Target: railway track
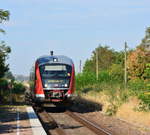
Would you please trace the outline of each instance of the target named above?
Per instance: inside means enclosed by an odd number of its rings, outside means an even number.
[[[51,113],[47,112],[44,108],[34,107],[35,111],[36,111],[38,116],[39,116],[39,118],[42,123],[44,128],[48,135],[67,135],[67,133],[65,130],[65,128],[58,122],[55,119]],[[69,110],[67,110],[62,113],[66,115],[67,115],[73,119],[74,120],[83,125],[83,127],[85,127],[92,131],[94,134],[101,135],[112,135],[107,131],[106,131],[97,124],[96,123],[89,120],[80,115],[73,112]],[[62,114],[58,114],[58,118],[60,115]],[[62,119],[67,119],[67,117],[66,117]],[[77,132],[76,134],[78,134]],[[69,135],[70,133],[68,134]]]
[[[97,124],[96,123],[89,120],[88,120],[82,116],[81,116],[78,114],[74,113],[70,111],[66,111],[65,113],[69,115],[71,117],[79,122],[89,129],[93,131],[95,134],[100,135],[112,135],[110,133],[106,131]]]
[[[57,122],[53,119],[54,118],[50,116],[52,115],[49,115],[45,110],[43,111],[38,113],[38,115],[41,121],[42,121],[42,125],[43,124],[46,131],[49,135],[51,135],[52,130],[56,130],[54,131],[59,135],[68,135],[64,132],[63,128],[61,128]]]

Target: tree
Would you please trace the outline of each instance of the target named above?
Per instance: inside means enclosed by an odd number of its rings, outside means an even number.
[[[4,21],[10,20],[9,19],[10,14],[9,11],[6,10],[0,9],[0,23],[2,23]],[[5,33],[5,31],[4,30],[0,28],[0,32]]]
[[[0,78],[2,78],[4,76],[5,72],[9,70],[8,65],[9,67],[9,65],[5,63],[7,58],[8,58],[8,55],[11,51],[10,47],[8,45],[7,47],[4,41],[0,41]],[[5,21],[9,20],[9,14],[10,16],[9,11],[0,9],[0,22],[1,24],[4,20]],[[2,29],[0,29],[0,32],[4,33],[6,32]]]
[[[7,71],[5,74],[5,78],[9,79],[13,81],[15,80],[15,78],[12,73],[11,71]]]
[[[128,75],[129,79],[140,79],[145,80],[147,78],[146,74],[148,73],[145,73],[147,64],[150,63],[150,28],[147,28],[146,33],[144,38],[139,46],[137,46],[137,48],[128,55],[127,63],[128,67]]]
[[[1,42],[0,45],[0,78],[1,78],[5,75],[5,71],[6,73],[9,69],[9,64],[6,64],[6,60],[8,57],[8,55],[11,51],[10,47],[6,46],[7,45],[3,42]]]
[[[96,70],[95,71],[96,67],[96,51],[98,54],[98,61],[99,69],[98,69],[99,71],[104,70],[105,70],[109,69],[112,64],[113,63],[114,63],[116,59],[116,54],[115,56],[116,52],[112,49],[111,50],[109,46],[103,46],[99,45],[92,53],[92,55],[90,59],[88,60],[86,60],[83,70],[83,72],[89,71],[91,72],[95,72]]]
[[[93,60],[89,59],[87,59],[84,65],[83,70],[84,74],[86,72],[95,72],[95,62]]]

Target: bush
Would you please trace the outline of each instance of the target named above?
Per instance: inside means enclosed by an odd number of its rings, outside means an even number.
[[[140,93],[138,97],[141,101],[139,104],[138,111],[149,111],[150,109],[150,93],[146,92],[147,93],[142,92],[144,93]]]
[[[98,82],[107,82],[111,80],[111,78],[108,71],[104,70],[100,72],[98,76]]]
[[[10,92],[8,88],[8,81],[5,79],[0,79],[0,102],[4,103],[7,102],[8,102],[8,97]]]
[[[90,72],[86,72],[84,73],[80,73],[76,75],[76,87],[77,91],[81,90],[85,87],[90,86],[88,85],[92,85],[96,83],[96,77],[94,73]]]
[[[24,97],[25,99],[24,94],[25,90],[26,90],[24,85],[21,83],[16,83],[16,81],[13,85],[12,92],[13,98],[12,96],[13,103],[19,103],[24,102]]]
[[[23,85],[21,84],[23,83],[14,83],[13,86],[12,90],[14,94],[24,94],[25,90],[25,86]]]
[[[8,81],[5,79],[0,79],[0,90],[4,90],[3,91],[7,89],[8,89]]]
[[[97,91],[97,92],[102,90],[111,89],[113,87],[115,88],[117,84],[117,87],[119,83],[119,86],[122,85],[122,84],[119,77],[112,77],[109,72],[110,71],[105,70],[101,70],[103,71],[100,71],[98,77],[98,81],[96,78],[96,74],[92,72],[86,72],[80,73],[76,75],[76,86],[77,92],[81,92],[86,93],[92,90]]]
[[[124,73],[123,68],[121,64],[112,64],[112,65],[109,70],[109,74],[111,78],[111,80],[116,80],[114,81],[122,82],[123,81],[123,77]]]
[[[133,90],[134,91],[139,91],[137,92],[142,91],[146,91],[148,87],[146,87],[147,85],[145,81],[144,83],[144,80],[137,79],[135,80],[130,80],[128,83],[128,88]]]

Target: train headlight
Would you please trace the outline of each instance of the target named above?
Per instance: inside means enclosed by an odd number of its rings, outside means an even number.
[[[53,62],[58,62],[58,59],[57,58],[53,58]]]
[[[48,87],[48,84],[43,85],[46,87]]]
[[[68,85],[66,84],[63,86],[68,87]]]

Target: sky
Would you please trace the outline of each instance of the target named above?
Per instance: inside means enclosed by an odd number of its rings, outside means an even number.
[[[0,40],[3,40],[11,47],[12,51],[7,62],[10,64],[10,69],[13,74],[18,74],[29,75],[30,70],[36,59],[37,58],[42,55],[49,55],[52,49],[56,55],[65,55],[73,59],[76,68],[76,72],[80,71],[79,70],[79,61],[82,60],[82,65],[84,64],[85,60],[91,57],[93,51],[99,44],[104,45],[108,45],[112,48],[118,51],[123,50],[124,42],[127,41],[129,47],[134,48],[140,43],[142,38],[144,37],[146,28],[150,26],[150,1],[148,0],[81,0],[5,0],[1,0],[0,5],[0,9],[10,10],[10,21],[0,24],[0,28],[2,28],[6,31],[5,35],[0,34]]]

